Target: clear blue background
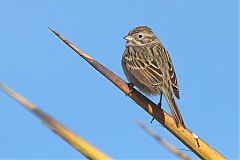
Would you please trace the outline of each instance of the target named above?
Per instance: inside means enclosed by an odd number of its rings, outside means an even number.
[[[151,117],[96,71],[70,49],[48,30],[48,26],[55,29],[87,53],[126,80],[121,67],[120,61],[125,44],[123,37],[134,27],[141,25],[147,25],[153,29],[170,53],[176,70],[180,88],[181,99],[178,103],[187,126],[201,138],[229,159],[237,159],[239,151],[239,132],[238,77],[239,71],[238,60],[238,2],[233,0],[209,0],[197,1],[187,0],[183,1],[177,0],[168,1],[164,0],[106,1],[108,0],[82,2],[77,0],[63,1],[25,1],[10,0],[1,2],[0,7],[0,81],[6,84],[23,95],[42,109],[110,156],[117,159],[173,159],[177,158],[160,145],[135,124],[135,120],[142,121],[159,135],[177,147],[183,149],[187,149],[183,144],[156,122],[150,124]],[[35,117],[0,91],[0,158],[49,158],[84,159],[82,155],[49,130]],[[193,158],[198,159],[192,152],[185,152]],[[159,97],[150,97],[153,101],[158,102]],[[164,110],[169,111],[168,107],[164,101]]]

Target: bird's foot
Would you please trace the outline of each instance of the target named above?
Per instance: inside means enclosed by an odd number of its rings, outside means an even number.
[[[160,101],[157,105],[157,106],[160,110],[162,107],[162,105]]]
[[[153,122],[154,118],[152,118],[151,123]]]
[[[162,105],[160,101],[157,105],[157,108],[160,109],[161,109]],[[152,118],[151,123],[154,121],[154,118]]]
[[[130,94],[133,90],[134,84],[130,83],[127,83],[127,84],[129,88],[129,92],[125,95],[127,96],[131,95]]]

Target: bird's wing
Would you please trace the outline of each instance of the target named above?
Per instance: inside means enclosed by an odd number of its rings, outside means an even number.
[[[131,75],[135,78],[141,83],[149,87],[150,88],[162,85],[163,81],[163,72],[161,71],[161,67],[159,66],[159,62],[155,61],[157,60],[155,59],[149,55],[145,49],[141,47],[129,47],[127,52],[129,53],[123,58],[125,58],[125,62],[127,70],[129,71]]]
[[[172,61],[168,53],[165,49],[164,47],[164,52],[166,55],[167,60],[168,64],[168,71],[170,78],[171,83],[175,97],[176,96],[179,100],[180,98],[178,83],[176,75]]]

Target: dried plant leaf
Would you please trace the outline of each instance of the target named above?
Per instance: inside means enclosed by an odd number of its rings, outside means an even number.
[[[214,159],[221,160],[226,158],[222,156],[222,155],[211,147],[205,142],[202,139],[198,138],[196,142],[196,140],[193,135],[191,131],[186,128],[176,126],[172,117],[167,113],[161,109],[161,110],[150,100],[142,94],[133,88],[132,92],[130,92],[128,85],[123,80],[101,64],[100,63],[78,48],[73,44],[53,29],[49,28],[53,33],[57,36],[66,44],[98,71],[115,85],[132,99],[147,112],[167,129],[184,144],[190,149],[198,156],[202,159]]]
[[[161,144],[167,149],[171,152],[179,157],[184,160],[191,160],[191,158],[186,155],[175,147],[162,138],[160,137],[150,129],[142,123],[141,122],[137,122],[138,125],[151,136]]]
[[[27,109],[33,113],[43,121],[48,127],[50,129],[55,133],[58,135],[71,145],[77,150],[85,156],[90,159],[99,160],[108,160],[112,158],[110,158],[83,139],[65,127],[55,120],[45,113],[39,109],[33,104],[20,95],[15,92],[6,86],[0,83],[0,89],[2,90],[12,98],[22,105],[23,107]]]

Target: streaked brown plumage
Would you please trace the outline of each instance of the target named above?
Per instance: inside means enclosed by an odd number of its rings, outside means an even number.
[[[143,26],[138,27],[130,31],[126,37],[123,37],[127,40],[126,47],[124,53],[122,57],[122,66],[125,74],[130,83],[136,86],[141,91],[147,94],[154,95],[164,95],[168,103],[173,117],[177,126],[181,125],[185,127],[181,114],[174,99],[174,95],[178,98],[180,98],[178,84],[172,61],[167,51],[153,32],[149,27]]]

